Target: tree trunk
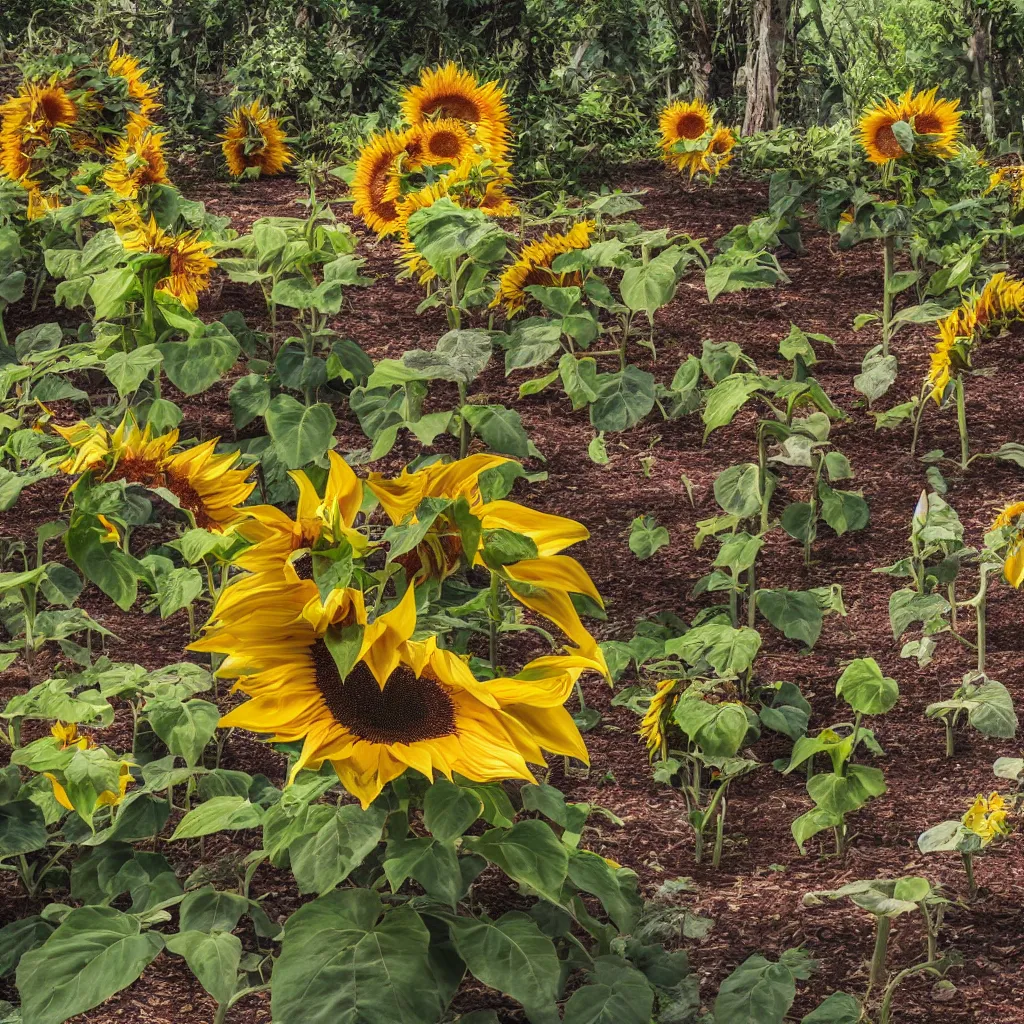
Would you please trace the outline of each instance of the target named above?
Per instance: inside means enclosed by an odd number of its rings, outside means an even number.
[[[778,125],[776,97],[780,58],[784,41],[786,14],[786,0],[751,0],[751,6],[745,74],[746,103],[742,134],[747,135]]]
[[[979,94],[982,113],[982,126],[985,137],[990,144],[994,144],[996,136],[995,123],[995,107],[988,60],[991,36],[991,20],[972,3],[969,11],[972,34],[968,41],[968,54],[973,82]]]

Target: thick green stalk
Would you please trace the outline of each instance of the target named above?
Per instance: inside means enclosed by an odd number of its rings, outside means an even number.
[[[967,470],[969,462],[969,443],[966,416],[965,399],[962,375],[957,374],[954,385],[956,399],[958,430],[960,439],[961,459],[961,469]]]
[[[894,270],[895,240],[894,236],[890,234],[883,239],[883,301],[882,324],[882,343],[883,355],[887,356],[889,352],[891,329],[893,298],[891,286]]]
[[[886,962],[887,946],[891,925],[890,917],[879,916],[877,921],[875,946],[870,968],[869,981],[869,992],[874,986],[883,984],[886,976]]]

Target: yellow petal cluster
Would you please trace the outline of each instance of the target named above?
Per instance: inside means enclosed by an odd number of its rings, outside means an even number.
[[[960,102],[941,99],[937,94],[937,87],[924,91],[916,91],[911,87],[895,101],[889,98],[884,99],[872,106],[860,118],[858,135],[869,161],[878,165],[884,165],[911,155],[900,145],[893,128],[894,123],[903,122],[912,126],[916,135],[926,137],[915,144],[914,150],[942,159],[952,157],[959,151],[962,113],[958,108]]]
[[[987,799],[980,793],[962,819],[964,827],[979,837],[983,847],[997,837],[1007,834],[1009,830],[1006,821],[1008,814],[1008,804],[998,792],[992,792]]]
[[[90,470],[103,479],[118,479],[152,488],[164,488],[173,494],[180,506],[191,513],[199,527],[222,533],[239,523],[245,514],[240,508],[256,485],[248,481],[249,469],[235,469],[240,453],[215,454],[219,437],[178,452],[173,451],[179,438],[176,430],[154,437],[150,427],[140,428],[130,412],[114,431],[109,434],[101,424],[91,425],[83,420],[66,427],[54,424],[53,428],[69,445],[71,453],[60,465],[61,471],[73,476]]]
[[[716,126],[712,110],[702,99],[674,102],[665,107],[659,115],[660,147],[663,159],[680,172],[687,171],[691,180],[699,172],[705,173],[713,180],[734,159],[737,140],[736,131],[723,125]],[[694,144],[684,149],[677,148],[682,143]]]
[[[492,305],[504,305],[506,316],[511,317],[522,311],[531,299],[525,289],[530,286],[562,287],[581,286],[583,282],[582,275],[577,271],[559,273],[552,270],[552,264],[557,257],[570,251],[589,248],[596,223],[590,220],[577,223],[566,233],[545,233],[541,239],[525,243],[513,262],[502,273],[499,279],[499,288]]]
[[[405,270],[426,282],[433,273],[416,254],[407,230],[409,216],[445,195],[464,208],[478,208],[493,216],[510,216],[518,212],[506,194],[512,183],[509,162],[509,117],[503,91],[496,81],[481,84],[473,74],[450,63],[423,71],[417,84],[403,91],[401,109],[407,128],[400,134],[389,130],[373,135],[360,151],[351,188],[354,213],[362,218],[367,227],[381,236],[399,233],[403,244]]]
[[[257,169],[260,175],[274,176],[283,172],[287,165],[294,161],[294,156],[286,142],[287,137],[278,119],[272,116],[271,111],[257,99],[250,103],[236,106],[228,117],[222,139],[222,152],[231,175],[239,177],[249,169]]]

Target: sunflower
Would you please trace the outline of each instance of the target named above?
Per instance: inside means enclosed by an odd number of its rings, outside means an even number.
[[[27,203],[26,216],[28,220],[38,220],[53,211],[61,208],[59,197],[43,192],[40,187],[29,179],[23,179],[20,183],[27,188]],[[31,184],[26,184],[27,180]]]
[[[1009,541],[1003,567],[1006,580],[1012,587],[1019,588],[1024,581],[1024,531],[1021,524],[1021,519],[1024,515],[1024,501],[1017,501],[1002,509],[992,524],[991,531],[1014,527],[1016,531]]]
[[[491,157],[501,157],[507,153],[508,115],[503,89],[494,81],[481,85],[473,75],[450,62],[442,67],[426,69],[421,73],[420,82],[404,91],[401,106],[402,115],[408,124],[415,126],[435,118],[454,119],[476,126],[476,135]]]
[[[160,108],[160,104],[155,100],[159,89],[145,80],[145,69],[141,67],[137,59],[126,53],[119,53],[119,42],[115,40],[108,52],[108,63],[107,72],[112,77],[119,77],[125,79],[128,97],[136,104],[137,110],[130,112],[126,128],[141,131],[150,124],[150,115]]]
[[[396,606],[370,623],[356,622],[364,631],[354,666],[343,677],[325,638],[335,623],[311,623],[302,613],[317,590],[314,582],[301,580],[284,587],[278,579],[257,592],[250,588],[242,601],[234,600],[230,586],[218,604],[210,632],[191,649],[226,654],[217,675],[239,679],[236,688],[252,698],[221,718],[221,726],[243,728],[272,736],[272,742],[304,742],[291,774],[330,762],[345,788],[367,808],[387,784],[411,768],[432,779],[436,770],[450,779],[454,772],[478,782],[533,778],[527,762],[544,764],[544,751],[587,760],[585,745],[563,705],[582,669],[574,658],[545,658],[529,664],[519,676],[479,683],[462,659],[438,646],[435,636],[419,642],[411,639],[416,623],[414,590],[410,587]]]
[[[1018,207],[1024,207],[1024,164],[1016,164],[999,168],[990,175],[988,188],[984,191],[986,195],[998,189],[1005,189],[1009,192],[1012,204]]]
[[[156,288],[174,297],[192,312],[198,307],[199,294],[209,287],[210,272],[218,265],[209,255],[212,243],[201,240],[197,231],[175,235],[160,228],[153,215],[147,223],[135,209],[112,219],[122,243],[128,251],[154,253],[167,257],[169,266],[167,275],[157,282]]]
[[[478,454],[450,463],[438,462],[411,473],[407,470],[393,480],[371,472],[365,484],[376,496],[392,524],[414,522],[416,509],[425,498],[465,500],[469,513],[479,522],[482,537],[490,531],[507,531],[530,539],[536,550],[536,556],[502,566],[501,572],[510,592],[520,603],[557,625],[574,644],[578,655],[591,667],[607,677],[608,671],[602,652],[582,622],[569,595],[581,593],[603,607],[601,596],[584,568],[575,559],[560,552],[590,536],[584,525],[568,518],[541,512],[508,500],[483,501],[479,483],[480,476],[488,470],[512,461],[498,455]],[[477,566],[486,565],[479,551],[463,551],[461,530],[445,513],[438,515],[417,548],[398,559],[413,580],[443,579],[452,574],[464,559]]]
[[[260,174],[272,176],[282,173],[286,166],[294,161],[294,156],[286,144],[286,134],[281,128],[278,119],[272,116],[270,110],[258,101],[237,106],[228,117],[221,147],[230,173],[237,178],[250,168],[257,168]]]
[[[936,88],[915,93],[911,88],[900,98],[903,120],[912,123],[916,135],[930,137],[920,145],[926,153],[945,159],[954,156],[959,149],[962,113],[958,110],[959,100],[953,101],[938,98]]]
[[[579,272],[557,273],[551,270],[551,264],[559,255],[573,250],[589,248],[591,236],[595,228],[593,220],[577,223],[569,232],[562,234],[545,234],[542,239],[526,243],[513,263],[503,271],[499,280],[499,289],[491,306],[504,304],[507,316],[512,317],[524,309],[530,298],[525,288],[532,285],[563,287],[582,285],[582,278]]]
[[[663,109],[659,118],[659,124],[663,159],[681,171],[688,168],[691,178],[700,169],[705,154],[698,149],[686,152],[675,152],[674,147],[682,142],[695,142],[709,133],[713,127],[713,117],[710,109],[700,98],[692,101],[677,101]]]
[[[50,733],[52,737],[58,741],[59,749],[64,750],[74,747],[78,749],[89,749],[96,745],[90,737],[79,735],[77,723],[64,723],[58,720],[51,728]]]
[[[367,227],[383,236],[397,231],[399,227],[400,180],[397,163],[398,156],[406,151],[407,138],[387,130],[382,135],[374,135],[362,149],[356,164],[355,174],[351,186],[351,193],[353,197],[353,213],[362,218]]]
[[[725,126],[721,126],[715,130],[702,156],[702,165],[701,169],[713,176],[717,176],[733,159],[735,155],[734,150],[737,144],[737,139],[734,130]]]
[[[887,98],[865,112],[859,120],[859,139],[870,162],[881,165],[900,159],[908,155],[899,143],[891,127],[896,123],[905,120],[905,112],[902,104]]]
[[[667,730],[668,718],[679,699],[679,680],[670,679],[659,681],[655,694],[651,697],[637,733],[644,740],[649,759],[653,759],[656,752],[662,760],[667,757],[668,749]]]
[[[987,327],[1008,320],[1021,314],[1024,309],[1024,283],[1002,272],[998,272],[983,287],[982,291],[973,301],[973,309],[977,323],[980,327]]]
[[[154,438],[149,424],[142,430],[129,412],[110,435],[101,424],[94,426],[82,421],[68,427],[54,426],[55,431],[71,445],[73,454],[60,465],[61,471],[73,476],[90,470],[104,479],[118,479],[152,488],[164,488],[176,498],[180,507],[189,511],[199,527],[221,533],[241,521],[245,513],[238,508],[250,495],[256,484],[246,482],[250,470],[234,468],[241,453],[217,455],[214,450],[219,439],[213,439],[176,454],[172,452],[179,438],[176,429]]]
[[[23,82],[16,95],[0,105],[0,170],[13,181],[23,178],[30,172],[32,156],[37,148],[48,145],[55,130],[68,130],[76,123],[79,113],[78,107],[65,88],[54,78],[45,83]]]
[[[330,466],[323,497],[319,495],[311,480],[304,471],[294,471],[289,474],[299,491],[295,519],[273,505],[259,505],[244,509],[247,519],[239,527],[239,532],[254,544],[234,561],[239,567],[255,573],[278,571],[298,552],[309,552],[322,539],[329,544],[344,539],[358,552],[367,545],[364,536],[352,528],[361,506],[363,497],[363,484],[338,452],[328,451]],[[296,572],[309,578],[308,568],[296,563]]]
[[[443,118],[426,122],[419,127],[420,160],[423,165],[430,166],[445,164],[457,165],[473,154],[473,143],[462,122],[455,118]]]
[[[930,356],[930,367],[927,382],[931,387],[931,396],[939,404],[954,371],[966,368],[969,364],[970,349],[973,343],[977,326],[977,317],[972,305],[962,304],[940,322],[936,345]]]
[[[1006,800],[997,792],[992,792],[987,799],[979,793],[972,805],[962,818],[962,822],[965,828],[979,837],[982,846],[986,846],[996,837],[1006,835],[1009,830],[1006,824],[1008,814]]]
[[[140,132],[130,128],[125,138],[120,140],[110,149],[109,154],[112,162],[103,175],[103,182],[122,198],[135,200],[142,188],[155,184],[168,184],[167,166],[163,151],[164,132],[156,129],[146,128]]]

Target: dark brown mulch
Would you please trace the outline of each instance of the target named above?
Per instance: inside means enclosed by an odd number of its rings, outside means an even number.
[[[798,544],[776,530],[762,558],[760,585],[799,588],[841,583],[848,615],[830,618],[810,654],[760,622],[765,643],[757,664],[759,679],[797,682],[815,709],[814,728],[844,717],[834,696],[834,682],[849,659],[870,654],[900,683],[902,700],[890,714],[872,723],[884,748],[888,794],[853,817],[854,847],[842,861],[816,840],[802,857],[789,835],[792,820],[811,806],[800,776],[780,776],[769,764],[785,747],[767,736],[755,750],[765,766],[733,788],[721,869],[693,863],[693,841],[678,794],[652,782],[631,712],[611,706],[611,692],[596,680],[586,684],[586,699],[603,713],[601,725],[587,736],[593,762],[588,778],[564,778],[558,765],[550,778],[573,799],[598,803],[625,821],[621,829],[595,816],[586,845],[637,870],[648,893],[664,880],[690,875],[699,887],[692,906],[717,920],[707,941],[689,951],[709,999],[722,978],[749,954],[805,945],[820,962],[821,971],[801,987],[794,1013],[797,1019],[833,990],[864,991],[872,920],[851,906],[803,907],[803,894],[861,878],[919,873],[945,885],[951,898],[941,943],[962,953],[965,965],[950,976],[957,988],[947,1003],[934,1002],[928,981],[910,979],[897,995],[896,1021],[1003,1024],[1024,1021],[1021,841],[1016,835],[978,862],[981,896],[969,907],[957,857],[919,855],[915,839],[929,824],[960,815],[973,794],[996,788],[990,765],[997,756],[1019,754],[1019,744],[962,735],[955,758],[945,759],[941,729],[922,718],[925,705],[950,694],[972,657],[947,638],[936,661],[924,669],[901,657],[887,618],[893,580],[871,571],[906,554],[910,518],[924,481],[924,464],[909,457],[910,428],[878,432],[851,382],[876,332],[851,330],[854,315],[878,308],[881,258],[869,245],[841,254],[831,238],[809,226],[806,257],[782,257],[791,285],[721,297],[710,306],[699,275],[688,278],[657,323],[658,360],[638,348],[631,360],[666,383],[689,353],[699,354],[703,339],[736,341],[767,372],[785,372],[777,347],[792,323],[834,339],[834,351],[821,347],[817,377],[834,402],[851,414],[833,432],[871,506],[871,524],[859,534],[819,537],[809,569]],[[548,481],[516,493],[520,501],[584,521],[593,536],[578,552],[607,600],[609,619],[596,630],[602,639],[629,639],[636,620],[668,610],[690,619],[707,601],[691,597],[691,587],[709,568],[715,546],[693,550],[695,523],[717,513],[711,485],[722,468],[754,457],[753,414],[745,411],[704,445],[699,417],[646,424],[608,439],[609,465],[597,467],[584,454],[594,431],[558,391],[518,399],[518,385],[538,371],[519,372],[507,381],[497,360],[474,387],[480,398],[516,406],[544,458]],[[375,286],[352,291],[335,325],[377,358],[432,344],[447,327],[440,312],[414,313],[422,293],[411,282],[393,280],[394,247],[359,230]],[[641,222],[712,240],[767,208],[762,184],[723,181],[713,190],[686,187],[659,167],[638,166],[615,180],[623,189],[647,189]],[[988,451],[1018,437],[1016,407],[1024,379],[1020,328],[986,346],[978,363],[997,372],[968,384],[968,414],[974,451]],[[178,957],[161,957],[135,986],[79,1019],[97,1024],[212,1019],[212,1005]],[[188,634],[184,614],[164,622],[119,612],[93,593],[86,607],[121,638],[109,644],[110,656],[156,666],[181,659]],[[949,500],[961,515],[971,543],[979,543],[997,507],[1024,491],[1019,469],[986,461],[947,475]],[[294,180],[265,180],[243,185],[197,179],[186,190],[243,231],[257,216],[301,214]],[[990,600],[990,671],[1021,701],[1021,595],[999,585]],[[1,534],[26,536],[55,512],[61,486],[50,480],[30,490],[0,524]],[[930,349],[927,328],[899,333],[900,382],[879,404],[886,408],[916,392]],[[183,404],[189,433],[232,437],[226,382]],[[249,737],[235,733],[225,745],[224,765],[282,780],[281,758]],[[627,548],[629,522],[639,514],[655,515],[670,532],[672,544],[639,563]],[[282,918],[302,901],[285,874],[264,869],[254,879],[253,893],[267,893],[269,910]],[[220,280],[202,312],[209,318],[239,307],[260,327],[259,304],[245,288]],[[895,925],[889,964],[896,970],[921,958],[923,940],[918,921],[902,917]],[[206,862],[219,864],[227,876],[259,837],[240,834],[206,843]],[[955,418],[931,409],[925,416],[921,449],[958,450]],[[471,986],[459,997],[459,1010],[495,1006],[504,1022],[522,1020],[508,1002]],[[364,448],[367,442],[349,411],[338,407],[340,450]],[[262,1024],[270,1019],[267,1000],[253,997],[231,1011],[232,1022]],[[783,470],[777,505],[803,495],[807,484],[800,471]],[[183,877],[198,865],[198,844],[186,843],[168,850]],[[3,922],[29,911],[5,879]],[[25,688],[25,675],[14,668],[0,677],[1,698]],[[418,444],[405,438],[386,462],[393,469],[418,453]],[[497,878],[484,886],[485,899],[499,907],[511,897]],[[112,742],[127,724],[120,717],[111,731]]]

